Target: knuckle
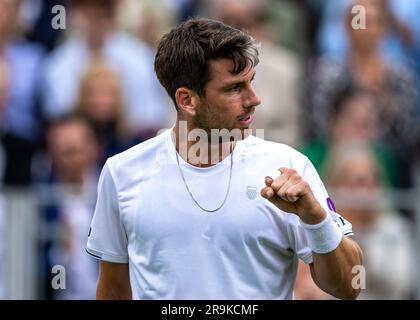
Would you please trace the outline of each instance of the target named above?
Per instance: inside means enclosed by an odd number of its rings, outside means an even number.
[[[282,167],[281,169],[280,167],[280,171],[283,173],[281,174],[290,174],[290,170],[292,169],[286,167]]]
[[[302,182],[301,183],[303,188],[305,189],[309,189],[309,186],[308,182],[302,180]]]
[[[299,183],[303,181],[302,177],[298,174],[297,173],[293,176],[293,180],[297,183]]]
[[[276,192],[278,192],[280,189],[280,183],[279,185],[278,181],[274,181],[271,185],[271,188]]]
[[[294,190],[289,190],[287,191],[286,192],[286,196],[290,198],[292,198],[296,196],[296,192],[292,191]]]

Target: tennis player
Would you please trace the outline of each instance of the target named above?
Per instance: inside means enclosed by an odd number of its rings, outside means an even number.
[[[195,18],[180,24],[161,39],[155,59],[155,70],[158,78],[174,102],[177,112],[177,120],[174,127],[153,138],[109,159],[104,167],[99,181],[98,198],[87,245],[88,253],[101,260],[97,292],[97,299],[292,299],[298,258],[309,264],[314,281],[323,290],[340,299],[356,299],[360,290],[352,287],[353,267],[362,264],[362,251],[352,239],[352,225],[336,213],[332,201],[312,164],[306,157],[288,146],[263,140],[247,133],[260,100],[252,85],[258,61],[258,48],[253,38],[241,31],[214,20]]]

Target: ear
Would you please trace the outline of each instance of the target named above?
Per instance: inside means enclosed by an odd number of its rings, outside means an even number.
[[[196,110],[198,106],[198,102],[199,100],[197,95],[194,91],[189,89],[185,87],[181,87],[176,90],[175,95],[176,103],[181,112],[184,113],[189,116],[195,116],[196,114]]]

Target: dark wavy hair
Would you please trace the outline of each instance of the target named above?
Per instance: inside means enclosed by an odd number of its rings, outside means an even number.
[[[219,21],[203,18],[194,18],[182,23],[163,36],[159,43],[154,65],[155,71],[160,82],[176,105],[175,96],[176,90],[181,87],[186,87],[194,91],[200,96],[205,96],[205,89],[206,85],[211,79],[211,74],[209,66],[209,60],[225,58],[233,60],[234,66],[231,74],[239,74],[246,68],[249,63],[253,66],[257,65],[259,61],[258,56],[258,46],[253,38],[249,35],[242,31],[229,26]]]

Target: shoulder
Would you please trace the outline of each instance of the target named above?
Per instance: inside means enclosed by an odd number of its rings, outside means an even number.
[[[16,40],[10,45],[9,49],[12,53],[13,56],[18,58],[21,59],[21,62],[34,61],[39,62],[44,56],[46,52],[45,51],[42,47],[41,45],[36,44],[21,40]]]
[[[154,59],[154,54],[153,50],[146,45],[143,41],[131,35],[124,32],[116,32],[111,36],[108,44],[110,47],[110,49],[127,58],[132,58],[139,62],[143,61],[139,61],[139,55],[144,58],[150,59]]]
[[[145,141],[131,148],[108,159],[107,164],[110,170],[114,173],[116,177],[132,177],[139,173],[146,172],[148,168],[157,164],[167,152],[167,138],[170,131],[167,130],[153,138]]]
[[[376,229],[378,233],[386,236],[392,239],[397,238],[401,239],[404,235],[408,235],[413,231],[408,219],[403,217],[398,214],[400,213],[392,212],[385,212],[376,220]]]
[[[69,56],[74,53],[77,52],[83,51],[85,48],[83,41],[78,37],[77,36],[73,36],[68,38],[62,42],[50,53],[49,58],[52,59],[58,59],[61,57],[65,56]]]
[[[63,72],[71,69],[73,75],[75,70],[84,69],[79,67],[85,65],[86,55],[86,47],[80,39],[76,37],[71,37],[60,44],[50,53],[46,56],[45,61],[45,71],[47,75],[51,73],[58,73],[62,77]]]
[[[250,157],[262,157],[266,158],[271,161],[274,161],[285,166],[294,168],[298,167],[303,166],[307,163],[308,159],[305,155],[288,145],[271,141],[268,141],[255,136],[249,136],[242,142],[244,143],[243,150],[245,156]]]
[[[413,87],[418,79],[418,78],[415,73],[404,64],[402,63],[397,63],[393,62],[388,64],[387,69],[388,67],[388,81],[389,81],[396,85],[403,86],[411,85]]]

